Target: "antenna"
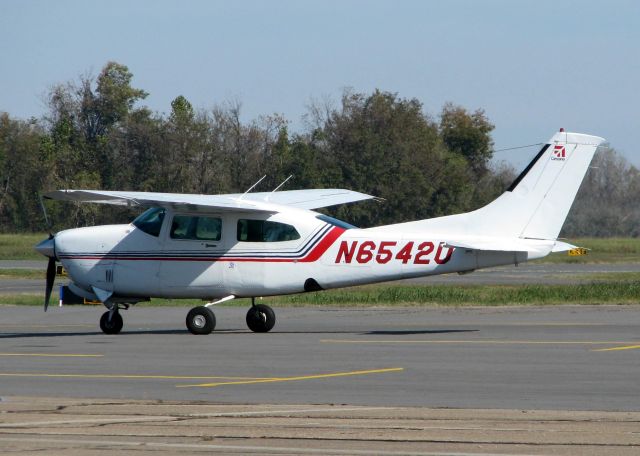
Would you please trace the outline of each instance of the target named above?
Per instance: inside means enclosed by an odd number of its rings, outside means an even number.
[[[293,177],[293,175],[289,175],[285,180],[274,189],[271,193],[273,193],[280,189],[281,187],[285,185],[285,183]]]
[[[272,194],[282,187],[287,181],[293,177],[293,175],[289,175],[286,179],[273,190],[272,191],[270,194],[265,197],[265,201],[269,201],[270,195]]]
[[[247,190],[241,195],[239,199],[242,200],[243,197],[257,186],[260,182],[266,178],[266,175],[265,175],[261,178],[255,183]]]

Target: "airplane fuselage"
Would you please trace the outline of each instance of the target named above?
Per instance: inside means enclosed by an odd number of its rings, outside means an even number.
[[[366,229],[353,228],[311,211],[298,210],[261,217],[254,214],[206,214],[219,220],[219,232],[210,239],[192,239],[198,235],[178,236],[171,230],[177,220],[203,215],[165,210],[159,229],[153,230],[140,228],[134,224],[100,226],[67,230],[56,235],[56,253],[75,285],[90,293],[93,286],[111,292],[116,296],[135,298],[155,297],[215,299],[231,295],[238,297],[266,296],[296,293],[454,272],[466,272],[485,267],[519,263],[529,260],[527,252],[488,252],[448,246],[441,236],[398,231],[385,227]],[[248,219],[252,223],[269,222],[294,227],[298,239],[257,239],[243,240],[240,231]]]

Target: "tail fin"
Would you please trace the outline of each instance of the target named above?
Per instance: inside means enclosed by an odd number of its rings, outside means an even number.
[[[489,204],[472,212],[389,226],[387,228],[402,228],[406,230],[437,233],[448,235],[481,236],[497,236],[501,237],[556,240],[595,152],[604,139],[599,137],[561,131],[554,135],[513,183],[501,196]]]
[[[471,213],[472,220],[485,227],[485,234],[513,236],[532,239],[556,239],[562,227],[595,152],[604,139],[599,137],[560,131],[552,137],[503,195],[488,205]],[[490,231],[486,225],[491,224]]]

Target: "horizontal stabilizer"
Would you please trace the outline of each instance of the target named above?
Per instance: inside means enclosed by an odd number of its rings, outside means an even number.
[[[577,246],[564,242],[560,241],[556,241],[554,247],[553,246],[552,252],[556,253],[557,252],[561,252],[570,251],[578,248]]]
[[[550,250],[555,242],[551,240],[537,240],[531,239],[487,238],[481,237],[471,238],[472,237],[446,241],[446,246],[450,247],[482,251],[520,252],[527,252],[535,250]]]

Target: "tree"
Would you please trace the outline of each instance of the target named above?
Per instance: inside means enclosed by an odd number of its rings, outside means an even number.
[[[340,208],[337,215],[350,220],[362,226],[369,226],[438,215],[446,209],[455,211],[466,207],[464,169],[465,163],[445,148],[438,134],[438,126],[423,112],[421,103],[415,99],[403,99],[392,93],[377,91],[369,95],[347,91],[343,94],[341,107],[329,113],[322,131],[315,130],[309,134],[310,141],[322,152],[317,157],[321,183],[325,186],[336,186],[349,188],[387,199],[386,204],[375,206],[371,203]],[[444,185],[450,185],[450,191],[445,191]]]
[[[487,118],[483,110],[477,110],[471,113],[462,107],[446,102],[441,112],[439,129],[444,143],[449,150],[464,157],[469,163],[475,175],[481,177],[488,172],[493,150],[493,143],[490,134],[494,127]]]
[[[600,237],[619,236],[640,236],[640,208],[637,203],[640,198],[640,171],[613,149],[609,147],[600,147],[597,151],[591,166],[581,186],[576,199],[569,213],[561,235],[567,237],[592,236]]]
[[[51,156],[45,133],[35,119],[25,121],[13,119],[6,113],[0,113],[0,225],[6,230],[8,226],[13,230],[43,230],[45,226],[38,202],[38,196],[43,186],[49,181],[50,165]]]

